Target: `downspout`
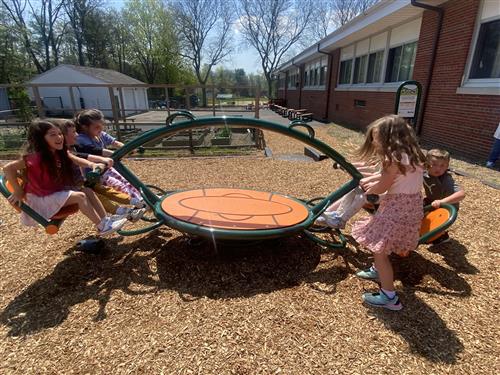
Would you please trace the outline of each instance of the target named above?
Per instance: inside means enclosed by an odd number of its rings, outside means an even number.
[[[333,56],[331,53],[325,52],[320,50],[320,42],[318,42],[317,47],[317,52],[320,53],[324,54],[328,56],[328,77],[327,88],[326,105],[324,119],[328,120],[329,107],[330,101],[330,88],[332,75],[333,67],[332,69],[333,61]]]
[[[296,65],[294,62],[294,59],[292,59],[292,66],[294,66],[298,68],[299,70],[299,109],[301,108],[301,104],[302,88],[302,73],[303,73],[300,65]]]
[[[442,26],[444,11],[442,8],[421,3],[415,0],[411,0],[411,3],[413,6],[437,12],[439,17],[438,20],[437,32],[435,34],[433,42],[431,60],[428,73],[425,92],[422,102],[421,114],[420,114],[417,126],[417,135],[420,135],[422,131],[422,124],[424,116],[432,78],[434,68],[437,49]]]

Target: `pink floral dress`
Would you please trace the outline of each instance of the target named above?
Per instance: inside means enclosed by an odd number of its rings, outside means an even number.
[[[402,161],[402,165],[408,165],[406,173],[398,175],[392,186],[381,201],[379,208],[373,216],[363,218],[353,224],[352,237],[361,245],[374,253],[391,253],[402,254],[413,250],[418,246],[420,225],[423,218],[423,200],[421,192],[423,181],[423,168],[419,167],[413,168],[407,163],[408,158],[405,154]]]

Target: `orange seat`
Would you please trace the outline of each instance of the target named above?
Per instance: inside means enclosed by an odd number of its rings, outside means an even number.
[[[51,216],[51,220],[59,220],[64,219],[70,215],[76,213],[79,209],[77,204],[72,204],[74,205],[70,205],[62,207],[52,218]],[[7,189],[10,193],[14,193],[14,189],[12,185],[8,180],[5,185]],[[22,187],[24,184],[24,180],[18,177],[18,182]],[[13,205],[14,208],[18,211],[20,211],[20,209],[17,205]]]
[[[73,214],[78,212],[79,208],[77,204],[73,204],[71,205],[65,206],[60,209],[51,219],[52,220],[60,220],[65,218]]]
[[[444,224],[449,219],[450,215],[449,211],[443,208],[439,208],[429,212],[425,214],[424,218],[423,218],[420,230],[420,236],[421,236],[431,231]],[[440,237],[444,232],[440,232],[428,240],[427,243],[431,242]]]

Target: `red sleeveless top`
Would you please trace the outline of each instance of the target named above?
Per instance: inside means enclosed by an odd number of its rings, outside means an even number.
[[[65,185],[63,179],[55,179],[50,176],[46,166],[42,164],[41,156],[38,152],[33,154],[29,154],[24,157],[25,165],[26,163],[27,180],[24,192],[33,194],[37,196],[47,196],[59,191],[65,190]]]

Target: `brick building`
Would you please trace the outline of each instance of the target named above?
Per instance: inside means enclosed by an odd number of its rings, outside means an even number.
[[[286,106],[292,108],[305,108],[313,112],[316,119],[350,124],[362,128],[377,118],[394,111],[396,91],[402,81],[412,79],[419,81],[424,86],[417,131],[424,142],[445,148],[457,154],[485,160],[493,142],[493,134],[500,120],[500,0],[433,0],[423,3],[413,0],[387,0],[381,2],[281,66],[276,72],[278,79],[278,97],[285,100]]]

